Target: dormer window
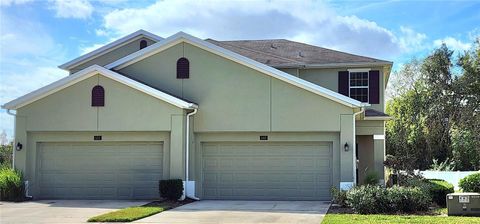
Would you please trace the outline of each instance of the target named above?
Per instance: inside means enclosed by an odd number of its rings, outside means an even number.
[[[177,60],[177,79],[188,79],[189,77],[189,61],[187,58],[183,57]]]
[[[91,106],[94,107],[103,107],[105,104],[105,92],[103,87],[99,85],[93,87],[91,95]]]
[[[146,40],[141,40],[140,43],[140,49],[146,48],[148,44]]]

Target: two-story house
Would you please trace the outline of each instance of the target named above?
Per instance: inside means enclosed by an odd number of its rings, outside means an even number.
[[[163,179],[184,179],[186,195],[191,198],[208,199],[287,200],[329,200],[331,187],[346,189],[362,182],[366,172],[377,172],[383,183],[385,147],[384,123],[389,117],[384,112],[384,92],[392,66],[392,62],[346,53],[286,40],[255,40],[231,41],[203,40],[181,32],[164,39],[151,33],[140,30],[58,67],[69,71],[70,75],[1,106],[15,115],[15,141],[14,166],[23,172],[28,185],[28,193],[35,198],[62,199],[148,199],[158,197],[158,180]]]

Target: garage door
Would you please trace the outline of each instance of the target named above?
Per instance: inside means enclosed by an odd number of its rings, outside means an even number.
[[[162,177],[163,148],[161,143],[155,142],[144,142],[120,143],[106,142],[96,143],[40,143],[38,158],[37,169],[39,188],[39,197],[51,199],[147,199],[158,198],[158,182]]]
[[[205,199],[285,200],[329,200],[332,183],[332,150],[331,143],[323,142],[313,142],[305,143],[204,143],[202,152],[203,162],[203,195]]]

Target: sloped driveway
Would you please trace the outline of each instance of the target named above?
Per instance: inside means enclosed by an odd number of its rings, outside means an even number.
[[[116,201],[102,200],[40,200],[38,201],[34,201],[17,203],[7,202],[0,202],[0,224],[22,224],[53,223],[63,223],[67,224],[72,223],[84,223],[91,217],[126,207],[143,205],[149,202],[147,201]]]
[[[200,224],[215,223],[219,224],[234,223],[279,223],[290,224],[294,223],[311,224],[319,224],[327,212],[331,202],[315,201],[227,201],[205,200],[195,202],[139,220],[134,223],[165,223],[174,224],[179,223]]]

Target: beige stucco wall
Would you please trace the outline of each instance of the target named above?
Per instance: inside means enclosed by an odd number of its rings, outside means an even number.
[[[362,185],[365,178],[365,175],[369,173],[370,172],[374,172],[375,169],[374,164],[374,147],[373,136],[369,135],[365,135],[361,136],[356,136],[356,141],[358,145],[358,161],[359,159],[358,168],[358,183]]]
[[[358,146],[360,147],[360,155],[359,176],[362,177],[358,179],[360,184],[363,179],[362,173],[365,167],[368,167],[369,169],[378,173],[380,178],[381,183],[384,183],[384,179],[385,171],[384,167],[385,153],[385,138],[384,121],[380,121],[356,120],[356,131],[357,141],[363,145]],[[367,159],[362,160],[362,156]],[[366,155],[362,155],[363,152]]]
[[[194,102],[201,106],[195,117],[195,132],[226,131],[340,131],[340,114],[352,114],[352,109],[328,99],[264,74],[186,43],[177,45],[124,68],[120,72],[134,78],[150,84],[155,87]],[[190,62],[190,79],[176,79],[176,60],[184,55]]]
[[[27,155],[35,150],[35,141],[31,141],[32,134],[40,132],[45,133],[61,133],[54,137],[62,141],[68,141],[78,135],[82,141],[87,139],[92,142],[94,133],[102,133],[107,131],[136,133],[131,135],[136,137],[138,133],[144,133],[157,132],[168,133],[168,138],[175,142],[169,149],[181,154],[184,149],[184,126],[185,114],[184,110],[132,88],[100,75],[95,75],[50,95],[18,109],[16,119],[16,142],[23,143],[23,150],[15,153],[15,167],[23,171],[27,170],[27,177],[32,172],[27,166],[32,164],[33,160],[27,161]],[[105,107],[91,107],[91,89],[98,84],[102,85],[105,90]],[[172,176],[176,178],[184,177],[174,164]],[[182,161],[178,158],[178,154],[174,154],[174,162]],[[111,141],[108,137],[103,136],[103,141]],[[120,137],[112,137],[113,140],[121,140]],[[121,135],[127,140],[132,137]],[[82,134],[88,132],[88,135]]]
[[[155,43],[156,41],[149,39],[150,38],[141,37],[129,43],[119,47],[109,52],[97,57],[85,62],[76,65],[70,69],[70,73],[74,73],[79,71],[85,68],[96,64],[102,66],[106,65],[115,61],[130,54],[139,50],[140,50],[140,43],[143,39],[147,41],[147,46],[149,46]]]
[[[281,69],[281,70],[299,77],[306,80],[336,92],[338,92],[338,71],[345,71],[349,68],[324,68],[320,69],[316,68],[308,68],[306,69]],[[374,70],[380,70],[380,104],[372,104],[369,108],[384,112],[384,106],[385,108],[384,101],[384,95],[385,89],[381,87],[385,87],[383,69],[382,67],[369,67],[369,69]]]

